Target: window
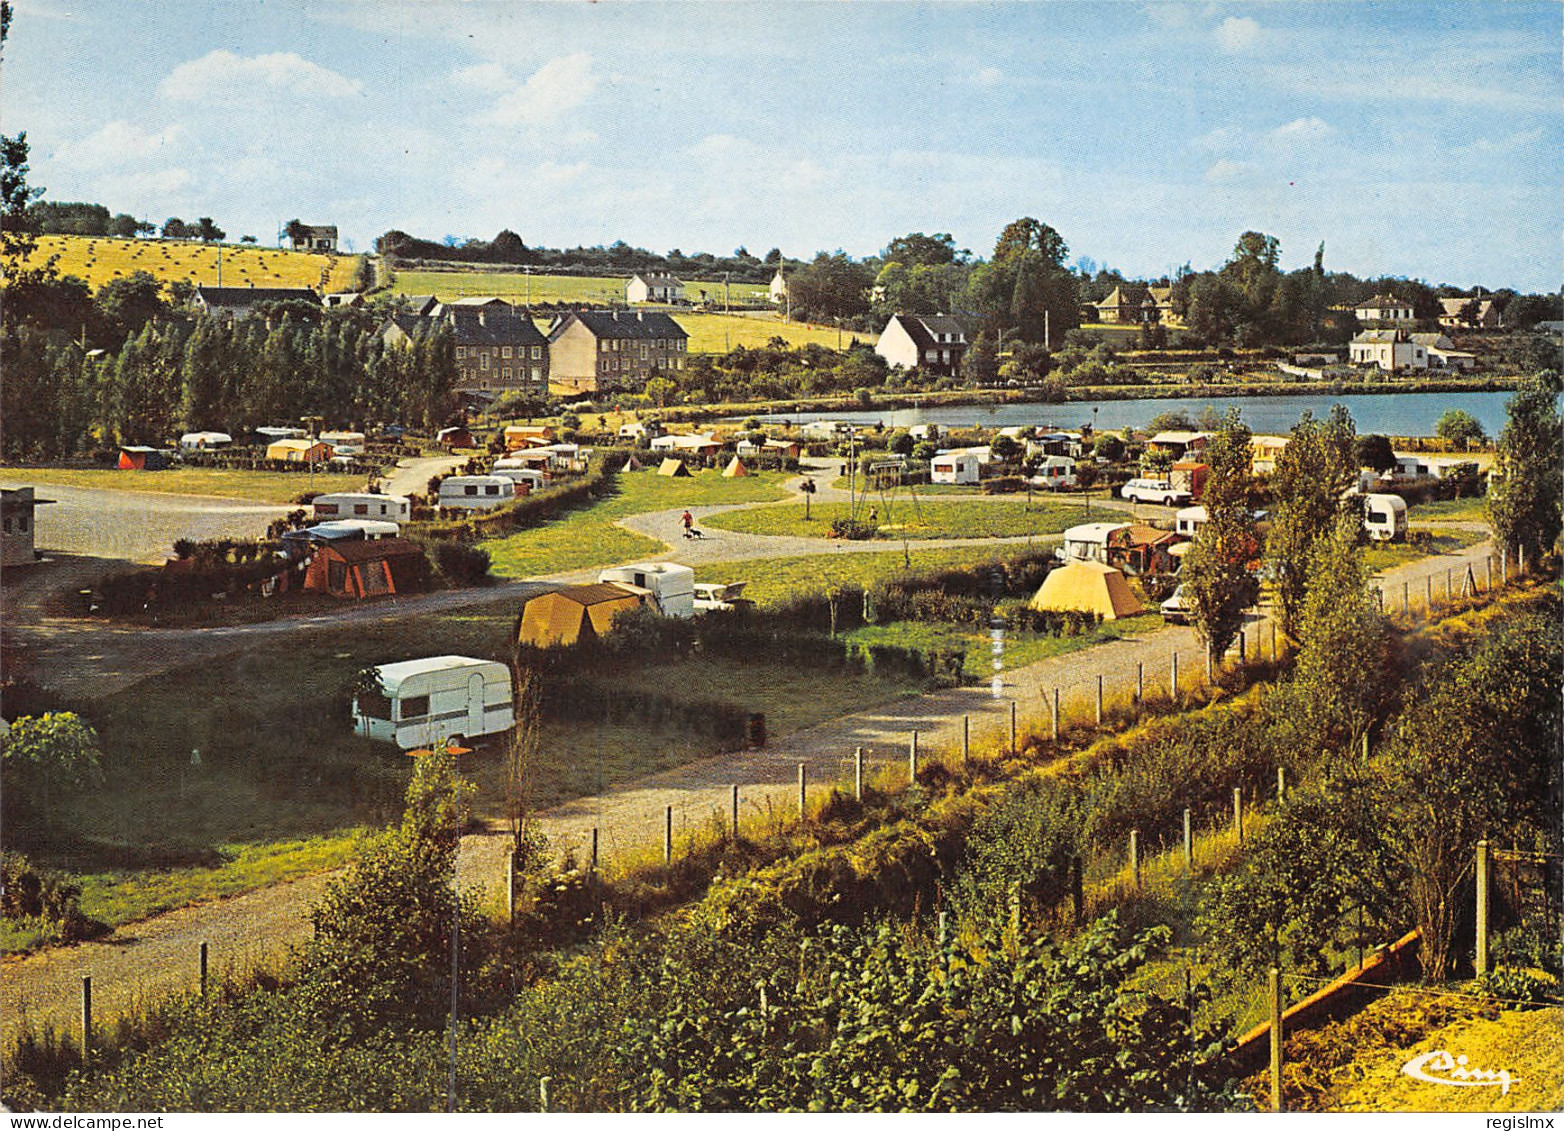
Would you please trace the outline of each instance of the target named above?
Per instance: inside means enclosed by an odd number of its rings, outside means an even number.
[[[387,721],[391,721],[391,702],[379,688],[373,691],[362,693],[357,697],[357,706],[359,714],[367,718],[381,719]]]
[[[512,357],[512,347],[508,345],[502,347],[501,354],[502,352],[502,357],[508,359]]]
[[[459,345],[455,347],[455,355],[457,359],[465,359],[466,353],[466,348]]]
[[[339,513],[338,505],[334,503],[315,503],[315,510],[317,515],[335,515]]]
[[[477,495],[477,486],[472,484],[464,485],[464,493],[468,496],[473,496]]]
[[[531,376],[534,381],[542,381],[542,367],[534,366],[531,371]]]
[[[412,696],[402,699],[400,703],[400,719],[405,720],[416,718],[421,718],[429,714],[430,698],[427,694],[419,696]]]
[[[509,382],[512,378],[512,368],[507,367],[502,370],[502,379]]]
[[[649,356],[649,348],[646,343],[642,343],[640,349],[640,356],[642,360],[647,360]]]
[[[369,504],[359,503],[361,504],[354,504],[354,514],[366,516],[369,514]]]
[[[480,369],[486,371],[490,368],[490,356],[486,353],[480,357]]]
[[[485,485],[485,494],[491,496],[495,496],[499,494],[499,487],[494,484]]]
[[[531,349],[531,355],[532,359],[537,360],[541,358],[541,346],[533,346]]]

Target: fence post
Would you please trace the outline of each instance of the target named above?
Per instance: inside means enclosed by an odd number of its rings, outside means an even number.
[[[1239,843],[1243,843],[1243,810],[1242,787],[1234,787],[1233,792],[1233,827]]]
[[[1277,634],[1275,621],[1273,619],[1270,624],[1271,653],[1273,664],[1279,661]]]
[[[514,870],[515,864],[515,855],[514,851],[507,853],[505,863],[505,900],[506,920],[508,925],[514,924],[515,884]],[[204,947],[203,949],[203,967],[204,965]]]
[[[1287,787],[1286,784],[1286,772],[1284,766],[1277,766],[1277,796],[1279,801],[1285,799]]]
[[[82,990],[81,997],[82,1054],[85,1061],[91,1052],[92,1040],[92,981],[91,976],[82,976],[81,981]]]
[[[1018,751],[1018,737],[1017,704],[1013,699],[1010,704],[1010,750],[1013,755]]]
[[[1500,560],[1501,568],[1501,585],[1507,585],[1508,581],[1508,544],[1501,546]]]
[[[1376,587],[1375,591],[1376,597],[1377,611],[1383,614],[1385,605],[1383,587]]]
[[[1489,945],[1488,928],[1490,916],[1490,844],[1485,838],[1479,841],[1476,847],[1476,942],[1475,971],[1479,977],[1489,971]]]
[[[1410,617],[1411,613],[1409,591],[1409,580],[1403,579],[1403,614]]]
[[[1426,601],[1426,605],[1427,611],[1431,614],[1433,610],[1433,574],[1425,575]]]
[[[963,766],[967,765],[970,755],[970,715],[963,715],[963,722],[962,745],[962,762]]]
[[[1445,582],[1445,586],[1446,602],[1449,603],[1453,599],[1452,580],[1452,568],[1447,566]]]
[[[1059,740],[1061,723],[1060,714],[1060,691],[1057,686],[1052,690],[1051,707],[1052,738],[1055,743]]]
[[[1270,1073],[1272,1092],[1272,1111],[1279,1112],[1284,1111],[1282,1083],[1283,1044],[1281,975],[1278,967],[1271,967],[1269,972],[1270,1038]]]
[[[1241,669],[1246,665],[1247,661],[1246,632],[1241,630],[1238,635],[1240,667]]]
[[[207,998],[209,985],[208,974],[208,967],[209,949],[207,941],[202,941],[199,947],[199,971],[200,993],[202,998]]]
[[[1079,855],[1072,857],[1071,870],[1071,893],[1074,921],[1079,924],[1084,918],[1084,903],[1083,858]]]
[[[1185,807],[1183,811],[1183,853],[1186,872],[1192,872],[1193,863],[1192,813],[1190,807]]]
[[[806,763],[801,761],[797,765],[799,818],[802,822],[807,816],[807,778]]]
[[[909,745],[908,758],[909,786],[916,785],[918,766],[918,734],[914,729]]]
[[[855,749],[855,798],[861,802],[863,795],[864,763],[864,748],[860,746]]]
[[[1205,682],[1208,687],[1213,683],[1213,657],[1211,648],[1208,646],[1204,649],[1205,657]]]
[[[550,1109],[550,1092],[551,1076],[543,1076],[539,1078],[539,1109],[541,1113],[548,1113]]]
[[[1098,727],[1102,727],[1104,710],[1104,676],[1098,673],[1096,681],[1095,722]]]
[[[1170,689],[1170,699],[1176,702],[1178,694],[1179,676],[1179,670],[1178,655],[1175,649],[1171,656]]]
[[[671,865],[673,850],[673,805],[666,805],[665,814],[665,836],[664,840],[665,858],[665,865]]]
[[[1141,887],[1140,859],[1137,829],[1131,829],[1129,835],[1129,859],[1133,886],[1137,889]]]
[[[1144,699],[1144,661],[1137,661],[1137,668],[1136,686],[1135,697],[1135,702],[1138,707]]]
[[[599,828],[594,826],[591,831],[591,847],[590,866],[589,871],[595,874],[599,866]]]
[[[1491,592],[1493,588],[1492,571],[1493,560],[1491,553],[1485,557],[1485,590]]]
[[[1518,576],[1524,577],[1526,570],[1526,556],[1524,542],[1517,545],[1517,556]]]
[[[732,839],[735,843],[739,838],[739,785],[735,783],[731,787],[731,819]]]

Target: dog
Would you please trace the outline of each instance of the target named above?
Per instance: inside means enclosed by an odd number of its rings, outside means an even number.
[[[693,527],[685,529],[684,538],[694,540],[704,540],[705,536],[700,529]]]

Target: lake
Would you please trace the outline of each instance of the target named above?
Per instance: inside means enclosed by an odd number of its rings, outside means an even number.
[[[999,427],[1037,425],[1073,431],[1094,423],[1097,428],[1115,430],[1129,426],[1142,427],[1160,413],[1183,410],[1193,419],[1208,407],[1220,414],[1235,406],[1250,429],[1258,434],[1286,434],[1306,410],[1324,418],[1334,404],[1341,403],[1351,412],[1358,434],[1379,433],[1395,436],[1432,436],[1437,418],[1448,409],[1463,409],[1479,420],[1490,436],[1496,436],[1506,419],[1505,405],[1511,392],[1437,392],[1433,393],[1313,395],[1309,394],[1257,397],[1168,398],[965,406],[779,414],[760,417],[763,422],[774,423],[837,419],[902,428],[927,422],[949,427]]]

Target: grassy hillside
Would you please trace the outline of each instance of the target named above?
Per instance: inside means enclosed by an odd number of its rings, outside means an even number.
[[[218,284],[218,262],[221,255],[222,286],[307,287],[326,292],[348,289],[359,258],[247,246],[198,244],[181,241],[147,240],[43,234],[27,264],[38,267],[54,256],[59,274],[78,276],[96,288],[116,278],[144,270],[162,282],[186,281],[211,286]]]
[[[627,277],[549,275],[535,272],[530,277],[523,272],[437,271],[396,269],[392,291],[402,294],[433,294],[443,300],[475,295],[493,295],[518,303],[545,303],[624,302]],[[736,304],[767,300],[766,286],[750,283],[731,283],[728,298]],[[686,295],[694,303],[702,300],[701,291],[706,291],[708,299],[721,300],[723,283],[685,279]]]

